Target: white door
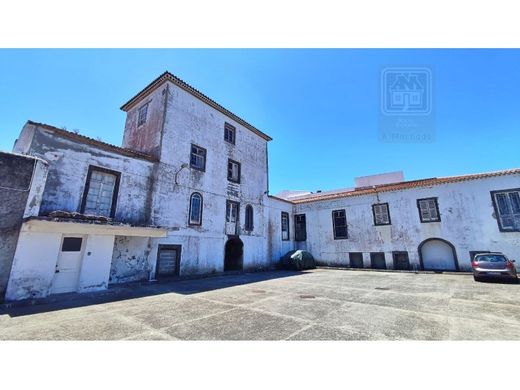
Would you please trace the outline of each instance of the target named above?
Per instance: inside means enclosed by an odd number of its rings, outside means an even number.
[[[62,238],[62,242],[55,269],[54,277],[51,289],[51,294],[70,292],[76,291],[79,279],[80,270],[84,245],[85,245],[85,237],[80,235],[67,235]]]
[[[424,243],[421,248],[421,252],[424,270],[456,270],[455,260],[453,250],[451,246],[442,240],[434,239]]]

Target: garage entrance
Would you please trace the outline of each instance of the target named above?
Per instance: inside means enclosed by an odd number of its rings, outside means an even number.
[[[225,245],[224,271],[235,271],[243,269],[243,244],[242,240],[238,237],[232,237],[228,239]]]
[[[450,242],[440,238],[431,238],[422,242],[419,246],[418,250],[422,269],[426,270],[453,271],[458,271],[458,263],[454,246]]]
[[[167,277],[180,276],[180,265],[181,245],[159,245],[158,250],[156,272],[156,279]]]

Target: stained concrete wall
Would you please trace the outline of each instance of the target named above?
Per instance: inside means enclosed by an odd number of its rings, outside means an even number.
[[[47,164],[43,161],[31,157],[8,153],[0,152],[0,301],[3,299],[7,285],[21,225],[22,225],[22,218],[38,214],[47,173]]]
[[[148,224],[149,220],[147,212],[150,199],[150,183],[153,164],[148,161],[125,156],[85,143],[78,142],[56,134],[51,130],[27,123],[23,128],[21,136],[15,146],[14,151],[25,153],[42,158],[49,163],[49,171],[40,211],[42,215],[57,210],[73,212],[79,212],[86,182],[89,165],[110,169],[121,173],[121,177],[115,216],[114,220],[134,224]]]
[[[240,203],[240,221],[239,234],[244,244],[244,270],[269,267],[271,260],[267,254],[268,212],[266,208],[267,198],[267,141],[194,96],[170,82],[166,82],[153,93],[144,98],[128,111],[123,146],[138,151],[149,152],[159,146],[160,163],[156,165],[151,186],[153,194],[151,213],[151,223],[169,228],[168,238],[153,240],[148,249],[144,243],[127,243],[133,250],[126,252],[127,247],[117,240],[112,271],[112,282],[130,279],[131,270],[135,271],[136,277],[142,278],[148,273],[154,276],[158,244],[173,244],[182,245],[180,275],[204,274],[222,272],[224,265],[224,248],[228,237],[226,233],[226,200],[232,200]],[[188,220],[190,195],[198,191],[203,197],[202,226],[189,225]],[[191,143],[207,149],[205,172],[189,168],[190,163]],[[237,184],[227,181],[227,168],[228,158],[241,163],[241,183]],[[149,101],[150,118],[140,131],[137,125],[138,108]],[[224,140],[224,125],[226,121],[236,127],[236,143],[232,145]],[[245,208],[248,204],[253,207],[254,219],[254,228],[252,232],[245,231]],[[144,260],[144,255],[149,252],[148,264]]]
[[[349,252],[363,252],[365,266],[370,267],[370,252],[385,252],[387,268],[393,268],[392,251],[408,251],[411,264],[420,267],[418,245],[428,238],[441,238],[450,242],[455,246],[460,269],[467,270],[471,269],[469,251],[480,250],[500,251],[515,259],[519,258],[520,232],[500,232],[498,227],[490,191],[518,188],[520,175],[505,175],[503,176],[397,191],[379,193],[378,195],[367,195],[299,204],[295,206],[295,213],[305,213],[307,218],[307,248],[323,265],[349,266]],[[441,222],[421,223],[416,202],[418,198],[438,197]],[[334,209],[346,209],[349,239],[334,240],[331,214]],[[391,226],[375,226],[373,220],[372,203],[389,203]]]

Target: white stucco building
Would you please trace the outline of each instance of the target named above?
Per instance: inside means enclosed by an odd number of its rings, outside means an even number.
[[[13,150],[17,155],[32,156],[45,165],[45,172],[31,182],[40,189],[39,199],[31,204],[30,212],[20,217],[19,236],[12,249],[14,255],[0,269],[7,269],[5,295],[6,300],[42,297],[52,293],[100,290],[112,284],[132,281],[270,268],[290,249],[308,249],[321,264],[351,267],[452,270],[468,270],[471,251],[502,251],[512,258],[517,257],[520,244],[520,170],[406,182],[399,173],[360,178],[356,188],[317,193],[287,191],[276,197],[269,195],[267,144],[272,138],[166,71],[122,107],[127,114],[122,148],[51,126],[29,121],[22,130]],[[15,195],[5,191],[6,199]]]

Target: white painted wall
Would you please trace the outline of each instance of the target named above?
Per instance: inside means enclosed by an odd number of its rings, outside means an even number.
[[[411,264],[419,265],[418,245],[424,240],[435,237],[447,240],[455,246],[460,268],[465,271],[470,269],[469,251],[476,250],[502,251],[511,258],[520,258],[520,232],[500,232],[495,218],[490,191],[515,188],[520,186],[520,175],[505,175],[496,177],[397,191],[380,193],[377,197],[373,195],[356,196],[295,205],[295,213],[305,213],[307,217],[307,248],[322,264],[348,266],[348,252],[364,252],[365,267],[370,265],[369,252],[385,252],[387,267],[392,268],[392,251],[408,251]],[[438,196],[441,222],[420,223],[416,199]],[[346,209],[349,238],[344,240],[334,240],[333,235],[331,214],[334,209]],[[371,204],[389,202],[392,225],[387,226],[374,226]]]

